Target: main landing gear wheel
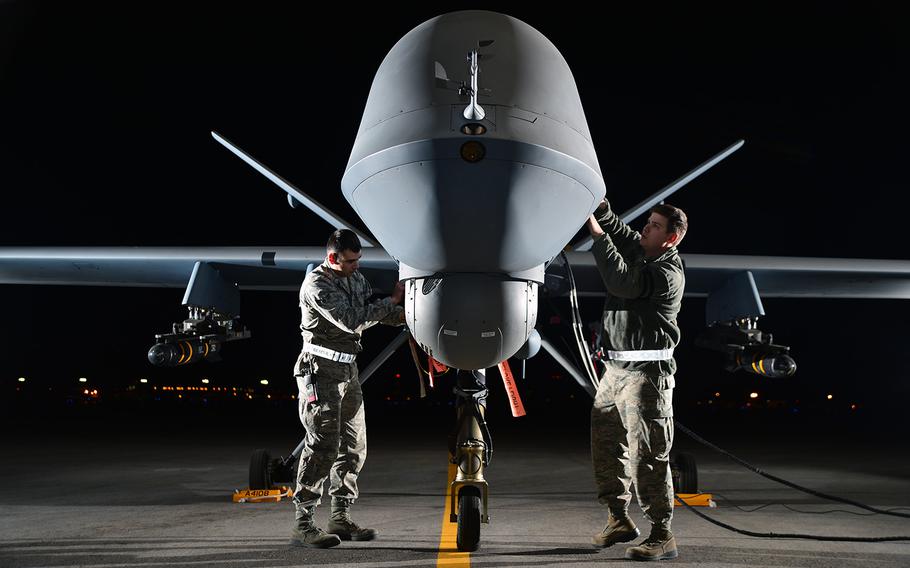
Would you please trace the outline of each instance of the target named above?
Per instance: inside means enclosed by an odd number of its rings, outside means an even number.
[[[251,455],[249,469],[249,489],[270,489],[272,485],[270,466],[270,453],[265,449],[255,449]]]
[[[479,549],[481,521],[481,500],[480,491],[474,487],[463,487],[458,494],[457,533],[456,541],[458,550],[464,552],[473,552]]]
[[[688,453],[680,453],[675,456],[671,463],[671,469],[674,486],[675,493],[694,494],[698,493],[698,478],[696,461],[693,455]]]

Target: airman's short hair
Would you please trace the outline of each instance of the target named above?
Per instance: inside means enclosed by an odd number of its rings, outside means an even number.
[[[328,253],[340,253],[345,250],[353,252],[359,252],[362,248],[361,243],[356,233],[348,229],[340,229],[333,232],[329,238],[326,245],[326,249]]]

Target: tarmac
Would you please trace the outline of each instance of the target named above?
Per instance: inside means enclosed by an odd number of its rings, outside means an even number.
[[[424,426],[403,423],[371,426],[369,456],[361,476],[361,495],[353,510],[358,523],[378,529],[379,538],[371,542],[348,542],[329,550],[295,549],[287,541],[294,510],[290,503],[232,503],[233,490],[246,487],[249,455],[255,447],[267,447],[277,456],[294,448],[299,432],[194,423],[186,428],[163,419],[160,431],[152,426],[133,428],[128,421],[68,427],[66,421],[40,431],[8,424],[0,471],[0,566],[5,568],[75,566],[97,567],[212,566],[247,567],[274,566],[594,566],[626,563],[623,544],[601,551],[589,543],[606,521],[606,511],[596,502],[584,421],[558,431],[517,420],[506,426],[493,424],[495,452],[489,470],[491,523],[482,526],[481,549],[473,553],[458,553],[445,514],[448,465],[443,419]],[[863,435],[821,437],[815,433],[737,432],[735,426],[709,428],[716,441],[762,469],[796,483],[878,507],[910,513],[910,461],[905,447]],[[877,514],[803,494],[755,475],[727,458],[698,445],[677,432],[677,447],[694,453],[699,465],[699,489],[713,495],[718,507],[702,510],[713,518],[747,531],[852,537],[910,536],[910,519]],[[681,556],[671,563],[678,566],[910,567],[910,541],[867,543],[748,537],[716,526],[679,507],[672,521]],[[324,527],[328,512],[324,505],[316,515]],[[632,516],[648,532],[637,505]]]

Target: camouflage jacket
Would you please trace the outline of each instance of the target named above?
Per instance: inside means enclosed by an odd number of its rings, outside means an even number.
[[[603,313],[603,333],[601,343],[605,351],[645,350],[675,348],[680,339],[680,331],[676,319],[681,306],[685,282],[683,264],[675,247],[671,247],[657,258],[647,259],[639,242],[640,234],[621,221],[609,206],[595,217],[605,234],[596,238],[591,249],[608,292]],[[653,376],[674,375],[676,368],[675,359],[659,361],[610,361],[609,364],[623,369],[644,372]]]
[[[402,307],[393,304],[389,296],[369,303],[367,301],[372,294],[372,288],[363,275],[358,272],[349,277],[339,277],[325,262],[307,275],[300,289],[300,306],[302,314],[301,329],[304,343],[310,343],[342,352],[355,354],[361,351],[360,337],[363,330],[377,323],[392,325],[403,325]]]

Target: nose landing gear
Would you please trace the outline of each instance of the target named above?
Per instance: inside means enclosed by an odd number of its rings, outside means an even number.
[[[450,448],[451,460],[457,467],[456,476],[451,485],[451,507],[450,522],[457,523],[456,542],[458,551],[473,552],[479,548],[481,523],[489,523],[488,502],[488,486],[483,474],[485,467],[489,465],[492,455],[492,439],[484,418],[487,393],[484,370],[467,372],[459,370],[455,390],[457,405],[457,421]]]

